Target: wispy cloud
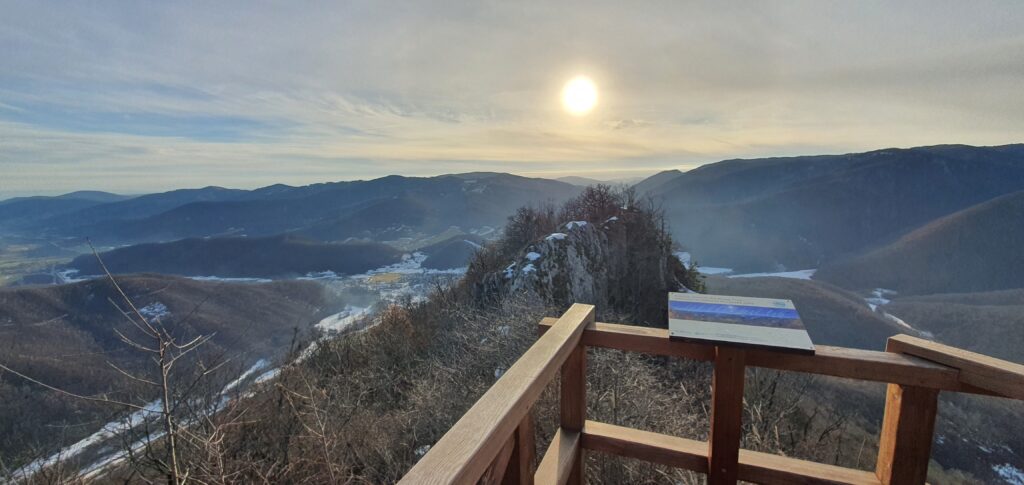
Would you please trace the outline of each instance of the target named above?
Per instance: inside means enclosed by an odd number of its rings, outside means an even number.
[[[732,6],[653,1],[642,5],[583,1],[549,3],[489,2],[324,2],[315,4],[200,2],[170,3],[98,2],[52,5],[45,2],[6,2],[0,32],[0,193],[62,191],[82,188],[139,191],[212,184],[248,187],[278,182],[295,183],[373,177],[395,172],[418,175],[485,169],[530,174],[630,174],[699,164],[730,157],[828,152],[952,142],[982,144],[1017,142],[1024,119],[1024,34],[1024,5],[1013,3],[858,3],[806,1]],[[600,107],[588,117],[575,118],[562,113],[557,98],[561,83],[578,72],[592,76],[600,87]]]

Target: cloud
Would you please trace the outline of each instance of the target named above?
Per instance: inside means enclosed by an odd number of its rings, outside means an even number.
[[[1024,5],[1000,3],[868,3],[798,2],[729,6],[657,1],[640,8],[618,2],[355,2],[309,4],[209,2],[161,3],[107,2],[52,5],[42,2],[11,2],[0,26],[0,172],[0,192],[70,190],[84,187],[134,191],[209,184],[245,186],[482,169],[527,173],[593,173],[692,166],[724,158],[828,152],[952,142],[986,144],[1017,142],[1024,119],[1024,35]],[[601,104],[590,116],[576,119],[562,112],[557,99],[562,82],[584,72],[599,84]]]

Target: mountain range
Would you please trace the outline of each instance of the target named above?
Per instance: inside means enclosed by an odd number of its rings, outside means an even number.
[[[815,274],[815,278],[832,282],[844,287],[858,289],[881,287],[912,295],[953,292],[963,293],[1018,288],[1024,288],[1024,212],[1024,191],[999,197],[937,219],[910,232],[894,242],[868,252],[824,266]]]
[[[329,293],[344,285],[294,281],[250,284],[195,281],[173,275],[288,279],[311,272],[360,273],[402,261],[412,252],[423,269],[462,268],[471,260],[487,272],[475,275],[472,264],[462,284],[479,296],[497,288],[538,310],[577,301],[599,302],[602,310],[629,311],[632,323],[660,324],[665,292],[696,269],[683,268],[671,253],[686,249],[698,263],[754,272],[817,268],[812,279],[706,277],[709,293],[792,299],[815,343],[881,350],[890,334],[912,333],[994,356],[1019,360],[1024,280],[1024,145],[977,147],[947,145],[840,155],[721,161],[687,172],[668,170],[637,183],[633,189],[653,199],[652,214],[665,214],[667,226],[654,216],[632,221],[623,201],[566,204],[560,211],[539,206],[576,197],[588,180],[553,181],[490,173],[471,173],[424,178],[392,176],[373,180],[240,190],[211,187],[135,196],[88,192],[0,201],[0,233],[25,248],[37,237],[46,243],[84,237],[113,248],[101,255],[113,273],[148,273],[120,277],[127,291],[148,314],[159,315],[185,335],[217,333],[211,349],[238,358],[235,376],[259,358],[277,358],[290,346],[291,331],[339,309]],[[0,339],[3,362],[60,386],[84,393],[121,391],[143,398],[128,382],[110,379],[106,360],[132,371],[145,366],[122,353],[112,331],[124,326],[109,285],[101,279],[72,284],[0,289]],[[20,380],[0,380],[0,453],[17,461],[41,427],[106,422],[102,409],[58,400]],[[989,460],[974,448],[988,437],[1013,446],[998,456],[1014,458],[1019,447],[1014,428],[990,423],[1015,423],[1012,411],[987,412],[964,405],[949,421],[963,424],[935,447],[944,464],[990,478]],[[531,220],[542,227],[522,242],[501,229],[521,205],[538,207]],[[100,273],[92,254],[68,263],[85,274]],[[870,411],[855,419],[871,430],[880,417]],[[45,449],[59,445],[60,436],[49,432],[39,444]],[[65,444],[89,435],[85,427],[67,432]],[[839,386],[842,398],[873,390]],[[490,380],[495,366],[487,364],[480,374]],[[407,328],[432,331],[422,320]],[[371,338],[406,339],[399,334]]]
[[[379,240],[442,232],[454,224],[467,229],[501,226],[508,215],[519,206],[547,201],[559,202],[580,192],[580,187],[557,181],[494,173],[469,173],[425,178],[392,176],[366,181],[336,182],[297,187],[276,185],[250,190],[227,189],[218,187],[178,190],[107,202],[61,197],[27,199],[0,205],[0,228],[9,233],[28,233],[52,237],[90,238],[100,243],[113,244],[166,241],[185,238],[235,235],[260,236],[293,233],[324,241],[342,241],[352,237]]]
[[[743,272],[817,268],[827,262],[881,247],[932,221],[999,196],[1024,189],[1024,144],[991,147],[948,145],[902,149],[887,149],[855,154],[721,161],[686,172],[661,172],[636,186],[653,199],[664,208],[676,239],[682,242],[702,264],[734,268]]]

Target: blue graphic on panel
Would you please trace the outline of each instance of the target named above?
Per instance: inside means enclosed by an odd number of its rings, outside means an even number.
[[[757,326],[776,328],[790,328],[803,329],[796,309],[709,303],[678,301],[669,301],[669,315],[670,319],[692,320]]]

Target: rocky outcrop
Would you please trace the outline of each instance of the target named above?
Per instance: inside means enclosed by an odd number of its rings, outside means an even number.
[[[625,212],[602,221],[569,221],[559,226],[557,230],[528,245],[501,271],[486,278],[484,284],[492,290],[508,294],[528,294],[559,308],[575,302],[593,304],[605,313],[633,315],[650,324],[659,324],[664,318],[665,293],[683,288],[677,275],[682,266],[671,254],[670,241],[643,229],[643,216]]]

